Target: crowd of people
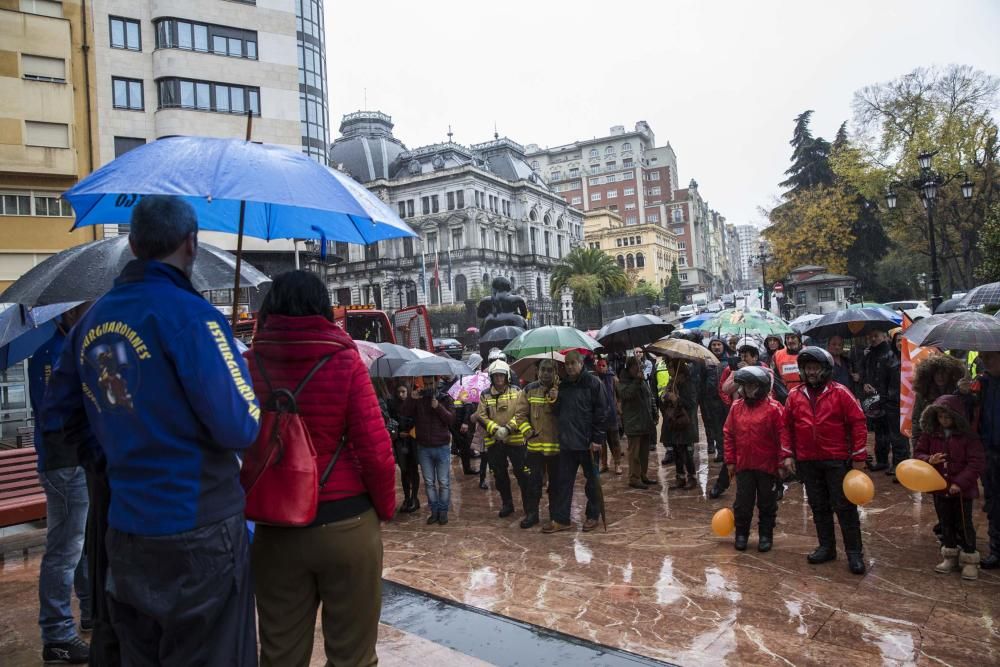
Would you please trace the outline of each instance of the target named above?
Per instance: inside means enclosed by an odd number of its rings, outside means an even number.
[[[571,510],[578,473],[584,476],[583,532],[597,529],[605,509],[600,475],[621,476],[629,488],[644,491],[659,487],[657,444],[664,446],[663,469],[675,468],[670,493],[698,493],[698,464],[721,463],[707,496],[717,500],[734,483],[735,549],[748,549],[756,506],[758,552],[772,550],[779,505],[788,482],[803,482],[819,539],[807,562],[817,565],[837,558],[835,516],[851,573],[866,572],[858,508],[845,497],[842,481],[851,469],[892,472],[911,454],[939,469],[948,487],[934,496],[944,573],[960,569],[965,579],[1000,562],[1000,352],[981,353],[972,372],[969,353],[933,355],[916,370],[917,410],[911,440],[900,431],[900,365],[894,333],[872,332],[865,341],[831,338],[822,346],[804,343],[799,335],[714,337],[683,330],[671,335],[705,347],[718,363],[650,356],[641,348],[605,356],[568,350],[563,364],[541,360],[531,382],[521,382],[500,350],[469,361],[490,379],[479,399],[447,392],[456,378],[371,378],[354,342],[333,322],[327,287],[312,274],[296,270],[276,277],[261,309],[253,343],[243,358],[222,315],[196,292],[189,280],[197,250],[197,222],[191,208],[174,197],[144,197],[135,208],[129,235],[135,257],[107,295],[66,315],[55,338],[31,362],[40,474],[49,500],[49,529],[38,589],[44,660],[105,665],[308,665],[319,612],[328,664],[374,665],[381,599],[382,546],[379,522],[420,510],[421,477],[429,526],[450,523],[452,459],[500,496],[500,520],[516,515],[513,479],[520,496],[520,528],[551,534],[572,529]],[[268,466],[291,454],[291,446],[308,446],[319,474],[309,518],[295,523],[260,523],[249,533],[246,498],[240,467],[266,447]],[[982,479],[989,521],[989,554],[980,561],[972,518]],[[74,584],[91,644],[80,639],[70,605]],[[697,461],[700,411],[710,461]],[[281,485],[271,487],[276,512],[284,502]],[[397,508],[396,467],[404,496]],[[874,456],[868,456],[868,432],[875,436]]]

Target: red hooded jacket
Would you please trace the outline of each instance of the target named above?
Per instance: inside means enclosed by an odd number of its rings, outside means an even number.
[[[965,405],[961,397],[953,395],[946,395],[939,398],[930,406],[925,409],[921,417],[922,432],[914,450],[914,457],[926,462],[931,454],[944,453],[947,457],[944,463],[937,464],[935,467],[949,485],[954,484],[960,488],[962,498],[973,499],[979,497],[978,480],[985,468],[985,454],[980,440],[971,427],[965,416]],[[953,423],[951,433],[946,435],[938,420],[940,413],[946,410],[951,414]],[[945,490],[934,493],[947,494],[949,490]]]
[[[333,355],[313,377],[298,396],[297,405],[317,451],[317,463],[320,471],[324,471],[346,428],[346,443],[320,495],[320,502],[339,500],[367,493],[380,519],[391,520],[395,510],[395,466],[390,442],[369,375],[354,343],[345,331],[321,316],[292,317],[271,314],[254,337],[252,351],[246,354],[255,392],[263,406],[270,394],[253,354],[259,355],[273,386],[293,389],[323,356]]]
[[[737,399],[733,404],[724,426],[724,455],[726,464],[735,464],[736,471],[754,470],[776,475],[780,465],[783,439],[787,437],[783,428],[784,420],[784,409],[779,402],[769,396],[763,400],[751,404],[743,399]]]
[[[806,385],[800,385],[790,392],[784,407],[786,436],[783,440],[783,457],[790,457],[800,461],[833,460],[845,461],[849,460],[862,461],[866,460],[867,429],[866,418],[857,399],[846,387],[834,381],[828,381],[818,396],[811,398]]]

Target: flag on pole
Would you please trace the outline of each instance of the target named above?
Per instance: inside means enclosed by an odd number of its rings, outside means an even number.
[[[426,275],[426,257],[423,246],[421,246],[421,265],[420,276],[421,290],[426,303],[428,294],[427,290]]]
[[[442,290],[440,278],[440,264],[439,251],[435,251],[435,264],[433,277],[436,284],[437,293],[438,299],[438,303],[441,303]]]
[[[939,349],[932,347],[921,347],[902,337],[900,388],[900,432],[908,438],[912,436],[912,426],[914,418],[919,419],[920,415],[914,415],[914,407],[916,398],[913,383],[916,366],[929,357],[940,353]],[[903,312],[902,327],[904,331],[913,323],[912,319]]]

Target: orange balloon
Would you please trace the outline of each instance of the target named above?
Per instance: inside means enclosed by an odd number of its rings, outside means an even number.
[[[848,472],[843,481],[843,492],[846,498],[852,503],[856,505],[864,505],[870,502],[874,498],[875,490],[873,482],[869,476],[862,471],[853,469]]]
[[[713,532],[720,537],[724,537],[732,534],[735,529],[735,517],[731,508],[722,508],[716,512],[712,519],[711,523]]]
[[[903,486],[912,491],[927,493],[947,489],[947,483],[937,470],[927,462],[917,459],[907,459],[896,466],[896,477]]]

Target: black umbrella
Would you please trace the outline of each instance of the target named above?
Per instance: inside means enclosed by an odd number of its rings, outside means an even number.
[[[119,236],[73,247],[53,255],[28,271],[12,284],[0,297],[0,302],[17,303],[28,306],[34,306],[74,301],[94,300],[109,291],[118,275],[127,263],[135,258],[129,247],[127,236]],[[206,243],[199,242],[199,251],[194,265],[192,283],[197,291],[233,289],[236,261],[235,255]],[[264,283],[270,282],[270,278],[244,261],[241,266],[241,287],[258,287]]]
[[[636,314],[616,319],[603,327],[597,334],[597,341],[606,349],[612,351],[621,351],[647,345],[656,341],[667,335],[674,329],[673,325],[666,323],[661,317],[645,314]]]
[[[825,314],[823,317],[813,322],[802,333],[814,339],[827,340],[834,336],[849,338],[865,335],[873,331],[882,331],[886,332],[900,325],[900,316],[886,308],[874,307],[841,310]]]
[[[390,343],[377,343],[376,346],[383,351],[384,355],[375,360],[368,370],[372,377],[389,378],[394,377],[394,373],[407,362],[418,359],[418,356],[411,350],[403,346]]]
[[[474,373],[467,364],[453,359],[437,356],[431,356],[410,361],[402,365],[394,372],[393,377],[445,376],[446,377],[470,375]]]
[[[917,345],[938,347],[943,350],[959,350],[985,352],[990,351],[1000,351],[1000,320],[985,314],[976,312],[960,312],[932,316],[918,321],[904,331],[903,336]]]
[[[480,344],[487,343],[493,343],[492,347],[498,347],[502,348],[508,343],[524,332],[524,329],[516,326],[502,326],[490,330],[479,339]]]
[[[956,312],[960,306],[961,298],[953,298],[942,301],[942,302],[935,311],[935,314],[944,314]]]
[[[974,309],[987,306],[1000,306],[1000,281],[979,286],[973,289],[960,299],[958,306],[961,309]]]

